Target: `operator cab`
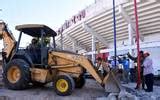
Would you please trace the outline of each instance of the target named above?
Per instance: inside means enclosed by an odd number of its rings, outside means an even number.
[[[37,38],[39,43],[39,44],[40,45],[33,49],[29,48],[24,49],[26,50],[24,51],[28,54],[32,61],[34,66],[39,66],[39,65],[43,66],[47,65],[48,54],[49,46],[48,48],[45,44],[45,39],[48,38],[52,37],[53,39],[53,48],[55,48],[55,37],[57,34],[56,32],[47,26],[46,25],[36,24],[27,24],[23,25],[20,25],[16,26],[16,30],[20,31],[20,33],[16,48],[16,53],[19,53],[17,52],[21,50],[17,49],[19,48],[19,45],[22,40],[21,41],[22,33],[23,33],[28,35],[34,38]]]

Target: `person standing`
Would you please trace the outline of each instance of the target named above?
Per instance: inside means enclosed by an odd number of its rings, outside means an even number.
[[[153,72],[152,59],[151,60],[150,55],[147,51],[145,54],[144,52],[144,56],[145,58],[143,63],[144,67],[144,73],[143,74],[145,78],[145,83],[147,87],[148,88],[144,90],[147,92],[152,92],[153,90],[154,76]]]
[[[96,64],[99,74],[100,72],[101,77],[103,77],[104,69],[103,71],[102,63],[102,59],[103,58],[99,57],[97,59],[97,66]]]
[[[111,62],[111,68],[114,69],[118,69],[119,65],[119,61],[117,59],[116,60],[114,56],[113,59]],[[116,61],[116,66],[115,63],[115,59]]]
[[[122,61],[124,73],[123,77],[123,81],[126,83],[130,82],[129,81],[129,74],[130,70],[129,65],[129,60],[125,58],[127,57],[124,56]]]
[[[143,73],[143,66],[144,56],[144,52],[142,51],[140,51],[140,65],[141,63],[140,67],[141,69],[140,70],[141,72],[140,73],[141,79],[142,89],[145,89],[145,83]],[[131,56],[128,52],[127,56],[128,54],[128,58],[129,58],[135,62],[137,62],[138,57],[135,57]],[[135,88],[135,89],[139,89],[140,88],[138,84],[137,84]],[[138,77],[137,67],[136,69],[136,74]]]
[[[105,59],[102,59],[102,66],[104,71],[103,74],[104,77],[109,73],[110,69],[109,63],[107,58],[105,62]]]
[[[103,59],[99,57],[97,59],[97,68],[99,72],[101,75],[101,77],[103,77],[107,75],[107,74],[110,70],[109,63],[107,62]]]

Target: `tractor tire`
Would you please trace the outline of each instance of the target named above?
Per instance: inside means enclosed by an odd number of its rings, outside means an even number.
[[[53,84],[54,86],[55,91],[58,95],[63,96],[71,95],[71,94],[73,91],[75,87],[75,84],[73,78],[68,75],[61,75],[57,76]]]
[[[85,78],[82,76],[78,77],[80,78],[74,78],[75,84],[75,88],[77,88],[81,89],[85,84]]]
[[[5,68],[4,66],[3,79],[5,86],[6,87],[9,89],[17,90],[21,90],[25,89],[29,87],[29,83],[31,78],[29,68],[29,64],[25,61],[21,59],[13,59],[13,60],[9,62],[6,66]]]

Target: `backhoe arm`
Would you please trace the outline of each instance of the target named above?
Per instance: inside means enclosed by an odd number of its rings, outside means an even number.
[[[121,85],[116,78],[113,72],[114,71],[111,71],[102,79],[98,73],[98,71],[97,73],[94,67],[89,60],[85,57],[81,55],[72,54],[68,53],[60,52],[53,51],[49,53],[51,53],[51,55],[59,57],[65,59],[69,60],[75,63],[79,64],[84,68],[94,77],[97,82],[98,82],[103,86],[105,86],[105,91],[107,92],[111,92],[118,93],[120,92],[122,88],[121,89]]]
[[[5,23],[4,22],[0,22],[0,39],[3,39],[3,43],[4,47],[2,51],[5,53],[5,57],[8,58],[12,52],[16,44],[16,41],[12,34],[8,29]]]
[[[95,79],[97,81],[101,84],[102,84],[102,79],[101,78],[94,68],[94,66],[92,66],[92,65],[87,58],[81,55],[71,54],[69,53],[57,52],[54,51],[50,53],[54,56],[55,56],[63,58],[74,62],[79,64],[89,72]]]

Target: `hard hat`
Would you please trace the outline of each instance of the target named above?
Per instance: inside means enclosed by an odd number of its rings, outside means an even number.
[[[145,51],[144,54],[149,56],[151,54],[149,52]]]

